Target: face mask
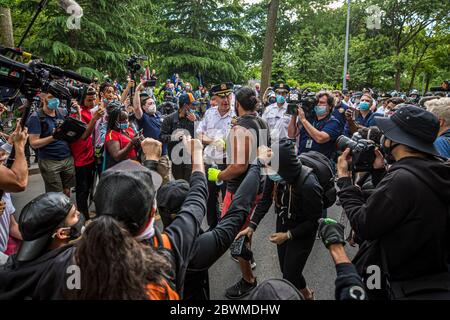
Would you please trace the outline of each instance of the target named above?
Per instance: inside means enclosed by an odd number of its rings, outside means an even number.
[[[155,114],[157,110],[156,105],[152,105],[148,107],[148,113],[151,114]]]
[[[116,123],[117,127],[121,130],[123,130],[128,129],[129,125],[127,121],[127,123],[118,123],[120,122]]]
[[[70,232],[69,239],[72,240],[78,239],[83,233],[85,229],[85,217],[81,214],[77,223],[74,225],[70,227]]]
[[[60,100],[57,98],[53,98],[48,100],[47,107],[52,110],[56,110],[59,106],[60,104]]]
[[[190,109],[189,112],[193,114],[196,112],[196,109]]]
[[[268,176],[270,180],[271,179],[274,182],[279,182],[283,180],[283,178],[278,174],[273,174],[275,175],[270,175]]]
[[[327,112],[327,108],[326,106],[322,106],[316,105],[314,108],[315,112],[317,116],[322,116],[326,114]]]
[[[282,104],[284,104],[286,100],[286,99],[285,97],[281,95],[277,95],[276,99],[277,103]]]
[[[369,110],[370,106],[368,102],[360,102],[359,105],[359,109],[364,111]]]
[[[270,97],[269,100],[269,104],[271,104],[276,103],[276,98],[274,97]]]
[[[389,141],[389,145],[387,148],[385,144],[386,139],[384,135],[380,138],[381,151],[383,154],[387,163],[388,164],[392,164],[396,162],[395,158],[393,157],[392,152],[394,148],[400,145],[401,144],[392,145],[392,140]]]

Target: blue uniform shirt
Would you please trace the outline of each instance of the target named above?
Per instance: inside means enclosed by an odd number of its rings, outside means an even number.
[[[332,115],[341,123],[342,127],[343,129],[347,123],[346,116],[345,118],[345,113],[348,108],[348,105],[343,102],[342,102],[334,108],[332,112]]]
[[[341,133],[342,129],[341,123],[333,115],[329,115],[329,116],[323,119],[319,120],[316,119],[310,123],[318,130],[325,132],[329,135],[331,139],[327,143],[320,144],[314,141],[309,135],[306,130],[302,126],[300,133],[299,146],[298,150],[299,154],[310,151],[316,151],[321,153],[330,158],[335,149],[335,142]]]

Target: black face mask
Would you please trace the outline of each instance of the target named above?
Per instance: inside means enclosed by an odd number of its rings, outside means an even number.
[[[380,147],[381,151],[382,152],[387,163],[388,164],[392,164],[396,162],[395,158],[393,157],[392,152],[394,148],[400,145],[401,144],[395,144],[394,146],[392,140],[390,140],[390,144],[389,147],[386,147],[385,144],[386,139],[384,135],[383,135],[380,140],[381,148]]]
[[[84,215],[81,214],[77,223],[70,227],[70,229],[69,240],[73,240],[77,239],[81,236],[84,231],[85,227],[85,219]]]

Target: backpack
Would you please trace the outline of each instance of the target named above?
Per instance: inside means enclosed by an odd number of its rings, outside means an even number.
[[[336,198],[337,192],[335,186],[335,176],[331,164],[330,160],[324,155],[318,152],[314,151],[310,151],[305,153],[300,154],[299,158],[302,164],[308,168],[306,168],[302,168],[302,174],[304,177],[302,181],[303,183],[309,174],[313,172],[315,174],[323,190],[322,198],[323,202],[323,208],[326,209],[332,206],[336,202]],[[312,172],[308,172],[303,169],[312,168]]]

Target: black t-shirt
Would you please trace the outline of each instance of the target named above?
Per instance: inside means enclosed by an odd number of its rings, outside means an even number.
[[[246,115],[238,118],[236,125],[245,128],[249,130],[253,136],[253,141],[257,141],[257,147],[253,146],[250,152],[249,163],[254,163],[256,160],[258,147],[262,145],[266,145],[270,146],[270,133],[266,121],[259,117],[256,112],[254,114]],[[236,178],[232,179],[227,182],[227,190],[233,194],[236,192],[239,186],[247,174],[248,168],[245,173]],[[230,148],[227,148],[227,158],[231,160],[232,156],[230,153]],[[229,140],[227,144],[231,145]]]

